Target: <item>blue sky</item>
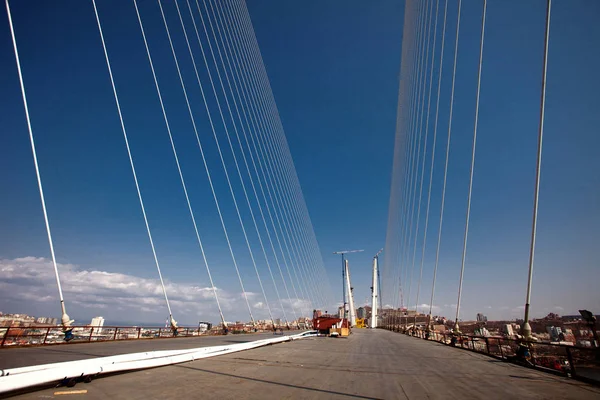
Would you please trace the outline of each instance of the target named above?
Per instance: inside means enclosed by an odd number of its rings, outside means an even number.
[[[340,259],[332,251],[358,248],[366,251],[350,258],[356,302],[363,304],[370,293],[370,258],[385,244],[404,13],[404,2],[278,2],[248,1],[248,6],[332,287],[332,298],[341,300]],[[82,270],[126,274],[125,280],[157,278],[130,172],[91,3],[75,1],[60,7],[15,1],[12,10],[58,258],[75,277],[69,284],[79,286],[87,279]],[[462,315],[467,319],[482,311],[492,318],[516,318],[524,301],[534,175],[545,1],[520,4],[489,2],[486,32],[478,145]],[[594,2],[575,1],[553,5],[538,243],[532,301],[532,314],[575,313],[578,308],[600,309],[600,297],[597,292],[600,228],[600,162],[594,151],[600,146],[595,96],[599,89],[600,54],[593,51],[600,39],[600,29],[594,21],[600,6]],[[109,4],[98,1],[99,8],[148,213],[165,277],[182,291],[209,286],[177,175],[132,3]],[[0,134],[0,259],[13,270],[4,270],[1,311],[57,314],[56,290],[47,285],[48,295],[20,294],[40,268],[51,267],[42,260],[13,261],[25,257],[49,257],[5,9],[0,10],[0,48],[8,56],[0,59],[1,105]],[[153,2],[139,2],[184,172],[195,208],[201,217],[201,233],[217,285],[231,304],[228,319],[247,318],[231,262],[184,103],[157,5]],[[479,2],[464,2],[463,7],[446,212],[436,298],[440,313],[453,316],[452,304],[456,302],[473,121],[481,7]],[[421,303],[428,303],[438,217],[445,139],[457,3],[450,0],[436,164]],[[247,254],[197,87],[190,95],[222,205],[248,291],[260,292]],[[70,305],[73,316],[85,319],[99,313],[113,319],[160,320],[166,311],[160,302],[136,313],[101,300],[112,295],[103,285],[99,297],[74,296],[80,303]],[[206,305],[201,312],[216,320],[214,302],[202,295]],[[178,22],[172,3],[164,2],[169,24]],[[183,59],[185,44],[180,33],[173,40]],[[174,309],[176,318],[191,323],[196,319]],[[182,311],[198,298],[182,296]],[[191,62],[185,61],[181,69],[191,78]],[[23,276],[13,273],[20,269],[32,272]],[[274,288],[267,284],[271,303]],[[217,118],[213,98],[211,113]],[[253,238],[254,252],[261,251]]]

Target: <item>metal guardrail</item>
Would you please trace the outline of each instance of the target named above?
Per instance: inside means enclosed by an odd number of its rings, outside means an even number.
[[[516,339],[501,337],[488,337],[468,335],[456,335],[434,332],[427,332],[423,330],[418,330],[411,332],[406,332],[407,335],[483,354],[507,361],[513,361],[528,367],[569,377],[600,386],[600,348],[571,346],[546,342],[530,342],[529,350],[531,355],[527,363],[517,362],[517,350],[520,342]]]
[[[171,338],[175,337],[170,327],[147,327],[113,326],[94,327],[86,326],[72,326],[74,338],[67,343],[98,342],[125,340]],[[0,327],[0,348],[18,346],[34,346],[66,344],[63,331],[61,326],[31,326],[27,327]],[[215,336],[223,334],[221,331],[217,332],[203,330],[199,328],[179,327],[176,337]],[[231,333],[243,333],[239,331],[230,330]],[[258,330],[258,332],[265,332],[265,330]],[[253,333],[243,331],[248,334]]]

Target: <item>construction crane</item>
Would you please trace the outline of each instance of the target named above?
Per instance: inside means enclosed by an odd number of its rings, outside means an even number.
[[[333,252],[333,254],[341,254],[342,258],[342,276],[343,296],[344,318],[348,319],[348,311],[346,295],[346,265],[345,254],[352,253],[362,252],[365,250],[345,250]],[[348,287],[348,291],[350,292],[350,287]],[[351,322],[354,323],[354,321]]]

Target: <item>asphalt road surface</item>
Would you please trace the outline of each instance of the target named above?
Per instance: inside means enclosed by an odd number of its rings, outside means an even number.
[[[425,399],[600,399],[600,389],[580,382],[510,364],[481,355],[383,330],[355,329],[350,338],[310,338],[177,365],[99,378],[89,383],[80,383],[72,388],[48,389],[18,396],[17,399],[39,399],[62,398],[68,393],[67,399],[198,399]]]

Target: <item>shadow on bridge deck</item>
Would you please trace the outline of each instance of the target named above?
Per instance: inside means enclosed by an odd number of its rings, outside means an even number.
[[[178,365],[118,375],[96,380],[89,384],[80,383],[74,388],[51,389],[19,396],[22,399],[53,398],[55,391],[86,390],[85,399],[138,399],[159,398],[164,399],[187,398],[250,399],[409,399],[421,398],[458,399],[497,399],[515,398],[548,399],[583,399],[600,398],[600,389],[575,381],[505,363],[488,357],[382,330],[357,330],[348,339],[314,338],[291,342]]]

